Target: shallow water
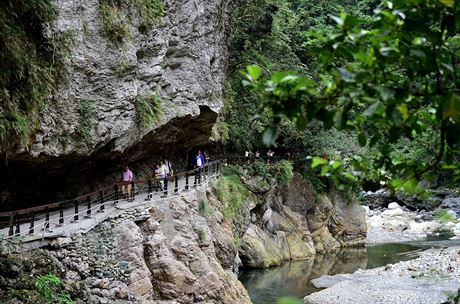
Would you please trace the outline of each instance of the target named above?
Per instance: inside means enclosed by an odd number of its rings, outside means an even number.
[[[352,248],[344,249],[337,253],[325,255],[317,254],[314,259],[302,261],[289,262],[281,266],[265,269],[247,270],[241,272],[239,278],[248,291],[251,298],[254,304],[275,304],[277,299],[281,297],[289,296],[301,298],[319,290],[312,285],[311,280],[326,274],[332,275],[342,273],[351,273],[359,269],[369,269],[417,258],[421,251],[434,247],[441,247],[460,246],[460,240],[453,241],[439,238],[413,242],[375,245],[364,248]]]

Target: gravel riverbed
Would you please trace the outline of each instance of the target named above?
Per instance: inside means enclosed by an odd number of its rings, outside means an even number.
[[[324,276],[312,281],[315,286],[326,289],[305,297],[305,302],[313,304],[370,304],[378,303],[393,304],[413,303],[422,304],[430,304],[441,303],[447,299],[447,294],[456,292],[460,285],[460,246],[441,249],[431,249],[421,253],[420,257],[414,260],[402,262],[368,270],[359,270],[352,274],[342,274],[331,276]]]

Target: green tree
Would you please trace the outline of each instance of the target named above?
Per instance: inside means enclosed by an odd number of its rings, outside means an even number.
[[[264,70],[257,66],[248,66],[244,83],[253,87],[264,99],[266,107],[270,109],[274,125],[279,126],[285,117],[294,122],[299,130],[305,129],[309,121],[321,120],[326,127],[351,130],[356,133],[360,144],[373,149],[372,159],[366,155],[357,155],[346,164],[339,161],[315,157],[312,166],[321,168],[321,174],[334,176],[340,184],[358,181],[372,172],[381,180],[389,181],[390,186],[412,192],[423,192],[418,180],[432,178],[433,172],[448,171],[452,178],[460,178],[459,154],[460,144],[460,102],[459,81],[460,37],[458,33],[460,26],[460,3],[450,0],[384,1],[374,12],[373,18],[361,18],[345,13],[330,17],[337,25],[333,33],[323,40],[320,48],[312,51],[318,63],[318,73],[312,77],[302,77],[295,73],[281,72],[273,73],[267,81],[261,76]],[[394,145],[406,139],[412,142],[430,139],[437,153],[419,161],[408,159],[403,155],[392,154]],[[264,131],[264,141],[272,144],[278,133],[275,126]]]

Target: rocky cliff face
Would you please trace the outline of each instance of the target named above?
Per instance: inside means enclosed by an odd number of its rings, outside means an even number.
[[[103,222],[87,233],[74,235],[69,238],[59,238],[52,242],[49,250],[40,250],[7,256],[0,256],[0,302],[15,303],[33,303],[29,300],[34,294],[33,277],[50,272],[63,277],[65,281],[65,291],[79,303],[226,303],[251,303],[247,292],[232,271],[234,264],[239,265],[230,223],[214,205],[212,215],[200,212],[200,202],[206,199],[206,193],[193,193],[184,196],[157,202],[154,206],[147,204],[129,209],[120,216]]]
[[[52,271],[65,279],[65,291],[82,303],[123,303],[127,302],[156,303],[251,303],[247,293],[235,274],[240,267],[259,268],[281,265],[284,261],[308,259],[314,261],[317,252],[337,252],[340,247],[364,244],[366,229],[364,209],[335,192],[317,196],[311,184],[296,173],[292,182],[286,186],[277,186],[275,182],[265,183],[258,177],[244,176],[241,182],[253,192],[242,200],[236,213],[229,214],[229,207],[236,212],[236,204],[232,207],[219,197],[218,183],[205,192],[193,191],[188,194],[151,203],[145,202],[124,211],[119,215],[103,222],[87,233],[81,233],[52,241],[48,249],[11,256],[0,256],[0,301],[21,302],[22,297],[35,296],[32,277]]]
[[[299,174],[295,174],[293,180],[286,186],[273,185],[267,188],[262,187],[259,178],[248,177],[245,181],[249,188],[259,196],[259,202],[256,207],[251,210],[250,224],[242,239],[242,245],[240,251],[240,257],[244,266],[259,268],[280,265],[285,261],[290,260],[310,259],[318,252],[324,253],[336,251],[342,247],[355,246],[361,246],[365,244],[367,228],[364,209],[343,194],[333,190],[323,194],[317,194],[312,185]]]
[[[3,189],[0,201],[20,200],[27,193],[47,193],[49,188],[60,189],[64,192],[75,189],[74,182],[90,184],[111,172],[117,171],[122,163],[130,163],[154,156],[161,157],[163,153],[173,154],[179,151],[184,157],[189,149],[206,142],[223,103],[223,84],[227,62],[226,32],[229,1],[220,0],[204,1],[184,1],[168,0],[164,2],[165,14],[145,30],[141,28],[142,18],[140,9],[128,4],[120,8],[126,18],[126,38],[121,45],[113,42],[106,31],[101,13],[101,1],[95,0],[78,1],[57,0],[53,1],[58,13],[58,20],[49,28],[52,33],[71,33],[74,41],[70,53],[63,66],[65,78],[59,85],[50,103],[44,111],[40,126],[30,147],[8,153],[9,167],[2,169],[1,181]],[[137,103],[143,100],[154,101],[156,114],[153,121],[147,124],[142,122],[144,108]],[[30,176],[34,176],[34,182],[30,186]]]

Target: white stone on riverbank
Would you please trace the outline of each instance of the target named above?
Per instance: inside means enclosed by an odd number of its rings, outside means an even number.
[[[448,298],[445,292],[456,292],[460,285],[460,246],[446,249],[433,249],[422,253],[418,259],[399,263],[369,270],[361,270],[349,275],[324,276],[312,281],[316,287],[331,287],[305,297],[305,302],[313,304],[372,304],[376,303],[389,304],[401,304],[410,303],[425,304],[440,303]]]
[[[367,207],[363,206],[366,212],[366,218],[368,230],[367,235],[367,244],[371,244],[403,242],[421,240],[425,239],[429,235],[435,235],[441,232],[451,231],[456,237],[460,236],[460,223],[457,219],[451,222],[439,221],[432,217],[431,213],[427,212],[414,212],[401,207],[395,203],[388,204],[393,209],[388,209],[383,211],[379,210],[372,210]]]

